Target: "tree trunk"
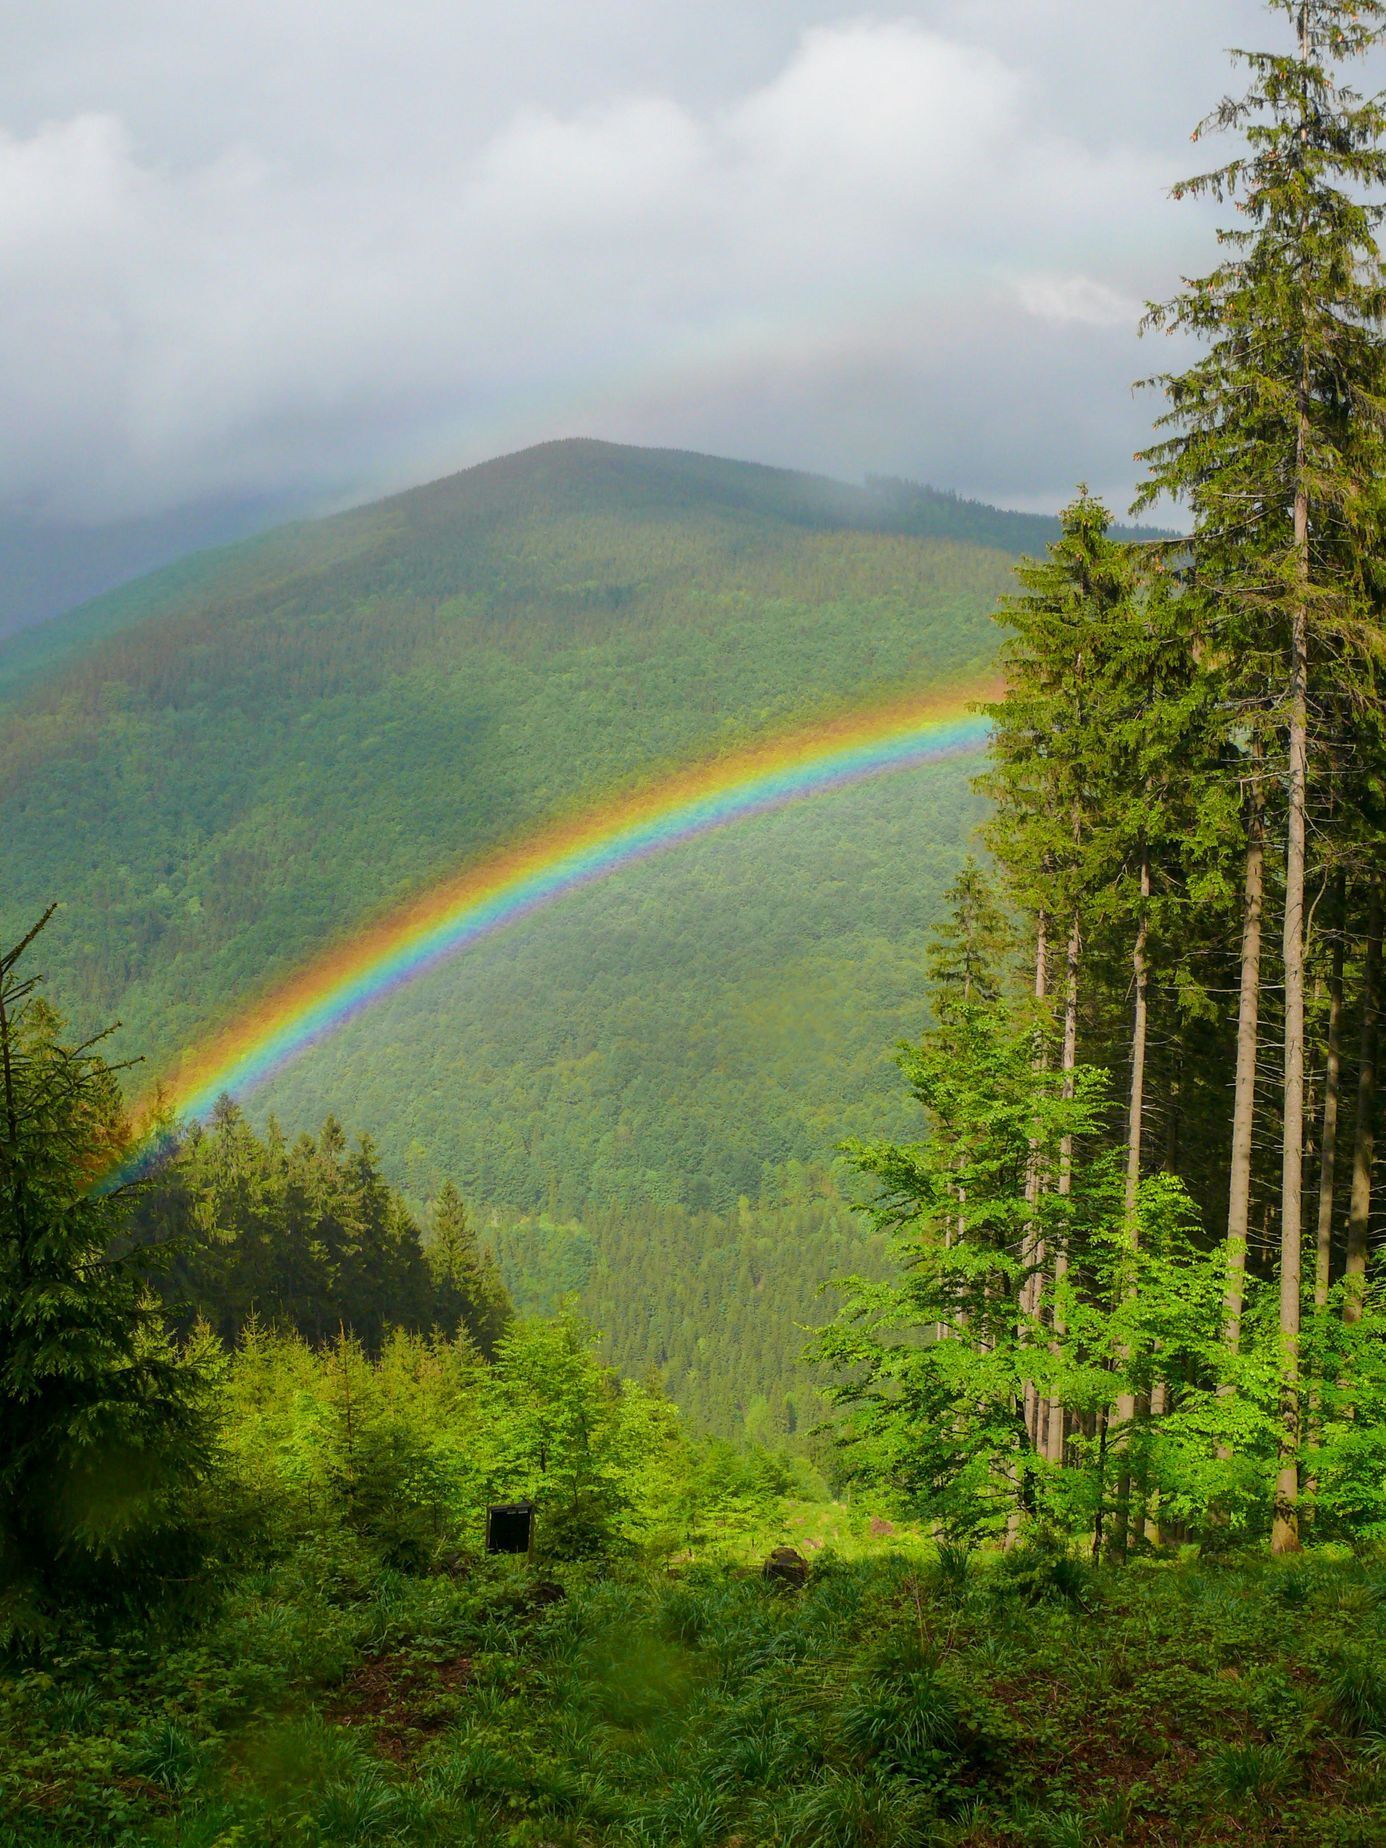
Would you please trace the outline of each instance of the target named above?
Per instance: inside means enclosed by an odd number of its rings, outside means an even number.
[[[1284,1047],[1280,1267],[1280,1435],[1271,1547],[1275,1555],[1298,1551],[1303,1124],[1304,1094],[1305,857],[1306,853],[1309,512],[1307,482],[1309,380],[1306,361],[1299,386],[1294,541],[1300,590],[1292,609],[1289,707],[1286,868],[1283,931],[1284,1007]],[[1301,8],[1301,38],[1307,33],[1307,11]]]
[[[1264,794],[1261,788],[1262,752],[1253,745],[1252,783],[1248,823],[1230,1169],[1227,1238],[1228,1276],[1224,1323],[1225,1343],[1234,1354],[1239,1346],[1248,1237],[1258,1035],[1265,848]]]
[[[1103,1559],[1106,1469],[1109,1433],[1107,1414],[1105,1408],[1100,1408],[1097,1414],[1098,1455],[1097,1476],[1097,1492],[1091,1558],[1094,1565],[1100,1565]]]
[[[1142,1148],[1148,1009],[1148,910],[1151,891],[1151,871],[1148,853],[1143,852],[1140,868],[1140,912],[1132,959],[1134,995],[1134,1012],[1131,1047],[1131,1077],[1128,1112],[1125,1208],[1128,1226],[1135,1227],[1137,1197],[1142,1169]]]
[[[1381,946],[1381,896],[1375,881],[1370,888],[1366,940],[1363,965],[1358,1097],[1355,1129],[1345,1271],[1344,1322],[1355,1323],[1361,1319],[1365,1294],[1372,1187],[1376,1093],[1375,1061]]]
[[[1041,1278],[1045,1255],[1042,1242],[1032,1224],[1028,1229],[1022,1256],[1027,1269],[1021,1297],[1022,1316],[1028,1319],[1037,1318],[1041,1304]],[[1038,1003],[1047,997],[1048,952],[1046,920],[1042,912],[1037,919],[1034,994]],[[1039,1450],[1042,1422],[1047,1416],[1033,1382],[1027,1379],[1024,1388],[1024,1411],[1026,1427],[1033,1447]],[[1026,1204],[1033,1214],[1040,1196],[1041,1180],[1037,1148],[1032,1143],[1026,1178]]]
[[[1338,1126],[1341,1084],[1341,1037],[1346,925],[1345,879],[1339,874],[1334,884],[1334,930],[1329,981],[1329,1010],[1324,1073],[1324,1096],[1320,1141],[1319,1194],[1317,1212],[1314,1302],[1316,1313],[1325,1310],[1331,1286],[1333,1226],[1337,1171]],[[1317,1381],[1310,1389],[1308,1412],[1309,1450],[1317,1450],[1321,1426],[1321,1395]],[[1311,1497],[1317,1492],[1317,1479],[1310,1476],[1305,1485]]]
[[[1148,1010],[1148,906],[1151,889],[1150,856],[1143,849],[1139,877],[1140,911],[1132,955],[1134,997],[1124,1202],[1127,1233],[1134,1247],[1138,1242],[1137,1201],[1141,1175]],[[1135,1396],[1124,1390],[1118,1397],[1112,1435],[1122,1451],[1118,1473],[1117,1502],[1114,1517],[1113,1543],[1118,1556],[1124,1559],[1128,1550],[1131,1473],[1126,1449],[1136,1410]]]
[[[1329,1012],[1324,1081],[1324,1098],[1321,1139],[1314,1302],[1321,1311],[1326,1305],[1331,1284],[1333,1212],[1337,1172],[1337,1139],[1341,1074],[1341,1024],[1345,943],[1344,884],[1341,874],[1336,883],[1336,928],[1329,981]]]
[[[1180,1103],[1182,1091],[1184,1058],[1181,1042],[1177,1040],[1172,1072],[1167,1088],[1168,1096],[1162,1166],[1165,1172],[1172,1175],[1178,1173],[1180,1122]],[[1158,1493],[1150,1489],[1147,1471],[1143,1470],[1139,1487],[1139,1502],[1133,1513],[1131,1533],[1143,1533],[1148,1544],[1157,1548],[1162,1544]],[[1158,1372],[1153,1376],[1147,1410],[1150,1424],[1156,1426],[1169,1408],[1169,1383]]]
[[[1069,1099],[1073,1094],[1073,1075],[1076,1063],[1076,1048],[1079,963],[1082,945],[1080,916],[1075,908],[1067,947],[1064,1025],[1062,1048],[1063,1095]],[[1065,1444],[1065,1411],[1061,1402],[1054,1400],[1049,1404],[1045,1454],[1051,1462],[1062,1464]],[[1061,1244],[1054,1252],[1053,1270],[1056,1293],[1051,1325],[1054,1334],[1050,1352],[1058,1356],[1065,1331],[1057,1290],[1068,1270],[1067,1251]],[[1072,1188],[1072,1138],[1066,1136],[1061,1143],[1057,1191],[1061,1197],[1067,1198]]]
[[[1162,1543],[1162,1534],[1160,1525],[1158,1492],[1146,1495],[1143,1520],[1145,1538],[1148,1544],[1158,1548]],[[1152,1383],[1150,1403],[1150,1414],[1152,1421],[1157,1423],[1168,1412],[1169,1400],[1169,1388],[1166,1380],[1156,1377]]]

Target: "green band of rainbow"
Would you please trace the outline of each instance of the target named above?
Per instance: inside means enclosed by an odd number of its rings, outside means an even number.
[[[235,1026],[192,1053],[160,1095],[163,1108],[182,1120],[205,1120],[222,1094],[246,1094],[314,1044],[384,997],[477,942],[623,867],[734,822],[843,787],[984,747],[989,725],[969,703],[987,688],[969,695],[905,702],[825,722],[818,727],[675,774],[644,790],[607,802],[598,812],[554,824],[528,841],[489,857],[325,954],[244,1013]]]

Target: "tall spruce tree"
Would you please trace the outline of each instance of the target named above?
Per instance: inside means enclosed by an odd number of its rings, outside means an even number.
[[[1134,588],[1129,550],[1110,536],[1110,514],[1084,487],[1061,515],[1061,533],[1044,560],[1026,560],[1016,569],[1022,593],[1003,602],[997,616],[1012,632],[1001,654],[1007,697],[988,709],[993,725],[992,768],[979,782],[997,804],[988,838],[1020,906],[1035,920],[1037,991],[1045,989],[1049,920],[1058,920],[1066,943],[1061,992],[1059,1058],[1065,1084],[1076,1067],[1081,963],[1086,918],[1112,870],[1113,814],[1093,758],[1101,732],[1104,656]],[[1062,1285],[1071,1257],[1065,1240],[1035,1250],[1024,1309],[1029,1315],[1049,1314],[1056,1352],[1062,1340]],[[1065,1408],[1035,1399],[1033,1414],[1039,1446],[1050,1461],[1062,1462],[1065,1442]],[[1062,1198],[1072,1188],[1072,1139],[1061,1147],[1052,1183]],[[1042,1184],[1039,1161],[1033,1168],[1031,1192]]]
[[[1284,789],[1284,899],[1282,941],[1284,1032],[1280,1201],[1281,1463],[1276,1490],[1272,1544],[1277,1553],[1297,1548],[1305,1057],[1306,870],[1315,720],[1322,692],[1352,676],[1354,659],[1376,652],[1379,641],[1366,604],[1364,559],[1376,537],[1377,478],[1385,458],[1380,328],[1386,300],[1375,234],[1382,210],[1365,195],[1386,182],[1382,108],[1339,83],[1339,65],[1364,54],[1381,38],[1386,12],[1381,0],[1270,0],[1291,27],[1294,43],[1286,52],[1236,52],[1252,79],[1246,95],[1224,101],[1200,130],[1239,131],[1245,148],[1228,163],[1180,184],[1175,194],[1233,202],[1246,223],[1219,232],[1223,260],[1149,317],[1155,327],[1193,334],[1207,349],[1187,371],[1158,378],[1170,405],[1160,424],[1171,433],[1149,451],[1150,477],[1140,505],[1169,493],[1193,510],[1198,577],[1225,660],[1236,663],[1241,725],[1273,759]],[[1243,959],[1242,1019],[1254,1035],[1251,989],[1261,981],[1257,944],[1248,930]],[[1248,866],[1248,921],[1259,907],[1254,827]],[[1233,1163],[1234,1190],[1249,1163],[1250,1149]]]
[[[1210,829],[1204,810],[1215,767],[1210,758],[1210,708],[1215,695],[1211,677],[1197,668],[1197,600],[1189,596],[1157,547],[1130,553],[1128,593],[1113,602],[1093,651],[1089,759],[1093,787],[1101,792],[1106,847],[1100,889],[1089,896],[1092,985],[1098,990],[1094,1015],[1106,1015],[1112,1065],[1127,1070],[1123,1193],[1127,1234],[1133,1259],[1140,1237],[1139,1197],[1148,1161],[1147,1128],[1152,1002],[1169,1001],[1181,974],[1190,857]],[[1127,1447],[1137,1402],[1129,1392],[1118,1399],[1107,1437],[1116,1454],[1119,1489],[1113,1535],[1115,1550],[1123,1553],[1128,1542],[1129,1482]],[[1165,995],[1157,991],[1157,977],[1164,977]]]

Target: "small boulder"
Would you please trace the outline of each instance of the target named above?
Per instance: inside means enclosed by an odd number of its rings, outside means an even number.
[[[801,1588],[806,1584],[810,1570],[808,1561],[795,1548],[781,1544],[772,1550],[763,1567],[763,1576],[769,1581],[796,1589]]]

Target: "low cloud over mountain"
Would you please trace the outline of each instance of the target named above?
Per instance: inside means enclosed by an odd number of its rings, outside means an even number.
[[[57,3],[18,28],[0,98],[0,392],[9,438],[0,461],[0,503],[56,517],[120,518],[223,497],[331,498],[408,480],[524,441],[573,430],[704,446],[843,471],[892,469],[1029,505],[1054,501],[1095,459],[1120,490],[1146,414],[1111,415],[1127,381],[1157,357],[1137,349],[1134,316],[1200,248],[1202,221],[1165,203],[1194,105],[1165,117],[1115,107],[1112,91],[1133,54],[1170,59],[1205,24],[1192,3],[1160,9],[1159,34],[1134,4],[918,5],[895,17],[844,18],[805,0],[688,40],[674,13],[607,1],[581,11],[585,54],[572,19],[531,0],[486,23],[427,0],[387,10],[347,3],[325,16],[302,0],[185,18],[149,0],[106,24]],[[1237,0],[1228,29],[1259,8]]]

